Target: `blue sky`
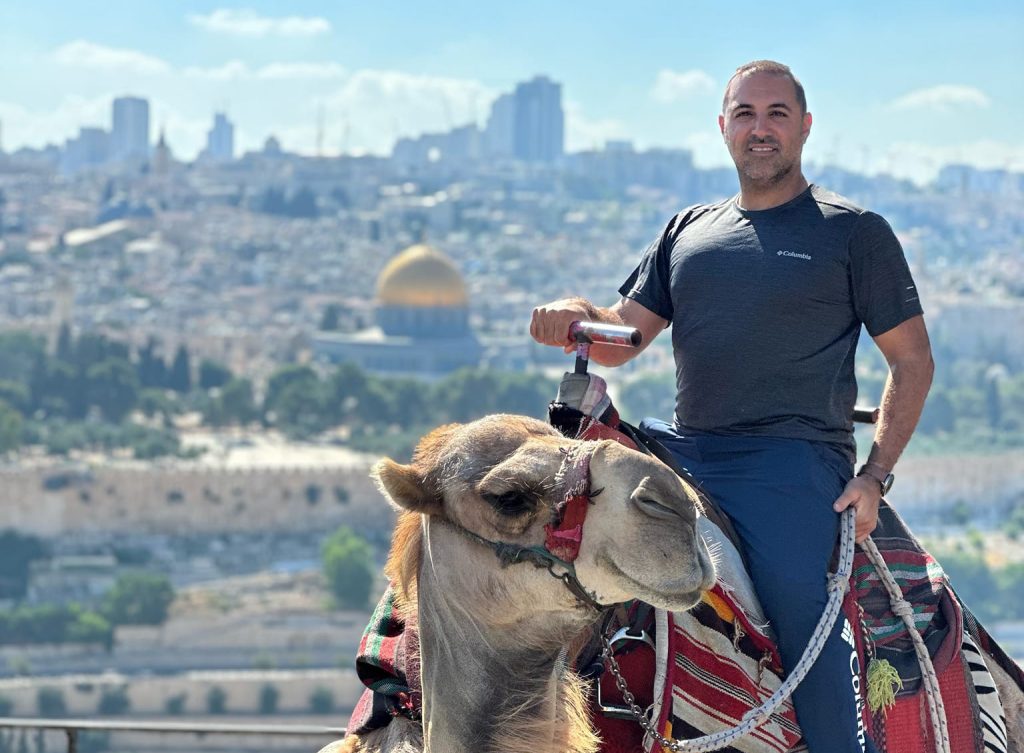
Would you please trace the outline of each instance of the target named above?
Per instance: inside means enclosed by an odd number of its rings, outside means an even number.
[[[607,138],[631,138],[639,146],[692,147],[699,165],[729,164],[715,125],[723,86],[734,68],[747,60],[768,57],[790,64],[804,83],[815,120],[805,159],[925,179],[949,161],[1024,170],[1024,83],[1024,11],[1020,3],[886,2],[635,2],[400,3],[252,2],[79,2],[0,0],[0,111],[4,149],[62,141],[83,125],[109,126],[111,98],[128,92],[151,99],[154,129],[163,126],[177,155],[190,159],[202,147],[214,110],[225,109],[236,125],[240,148],[257,148],[271,132],[293,151],[314,152],[318,112],[324,117],[324,151],[387,153],[395,138],[485,119],[492,98],[540,72],[563,84],[569,150],[601,146]]]

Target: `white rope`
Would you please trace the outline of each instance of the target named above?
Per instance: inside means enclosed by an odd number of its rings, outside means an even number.
[[[922,677],[937,753],[951,753],[947,719],[938,678],[925,643],[914,622],[912,605],[904,599],[902,592],[873,541],[869,537],[861,545],[873,565],[889,595],[892,611],[902,619],[911,637],[922,673]]]
[[[747,712],[736,727],[689,740],[672,740],[661,735],[655,727],[657,720],[653,722],[647,719],[626,686],[606,639],[604,654],[613,671],[618,689],[638,722],[652,739],[671,751],[690,753],[708,753],[725,747],[748,734],[766,721],[789,696],[810,670],[824,646],[841,611],[843,598],[848,589],[852,569],[855,534],[855,510],[850,506],[840,517],[840,542],[837,572],[829,577],[828,587],[829,598],[824,610],[799,661],[776,691],[760,706]]]

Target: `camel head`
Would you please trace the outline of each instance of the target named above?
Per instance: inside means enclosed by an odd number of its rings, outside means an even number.
[[[506,620],[513,624],[521,612],[539,613],[570,612],[594,617],[561,583],[544,570],[527,563],[502,567],[493,550],[464,531],[486,540],[525,546],[544,546],[547,526],[557,519],[573,463],[586,454],[589,459],[589,497],[575,569],[582,586],[604,605],[637,598],[667,610],[690,609],[714,582],[714,567],[695,526],[700,507],[695,493],[662,463],[611,441],[586,442],[567,439],[545,423],[520,416],[495,415],[468,424],[443,426],[423,438],[408,466],[384,459],[375,467],[375,476],[383,493],[402,510],[388,567],[388,573],[406,593],[417,588],[416,578],[428,569],[439,577],[440,593],[461,595],[477,613],[492,611],[490,622]]]

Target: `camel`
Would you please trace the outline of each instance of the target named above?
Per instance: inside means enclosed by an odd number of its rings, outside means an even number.
[[[601,605],[639,599],[665,610],[688,610],[715,581],[715,567],[696,525],[701,506],[696,493],[662,463],[611,441],[587,442],[567,439],[547,424],[520,416],[496,415],[469,424],[443,426],[424,437],[408,466],[384,458],[373,470],[380,489],[400,511],[385,572],[398,589],[400,610],[418,622],[423,700],[422,724],[401,717],[362,737],[352,735],[323,747],[321,753],[595,753],[601,745],[589,723],[583,682],[567,668],[577,640],[593,626],[598,615],[545,570],[526,564],[503,567],[487,541],[537,547],[545,542],[545,529],[565,493],[566,478],[573,463],[585,456],[589,461],[591,503],[588,507],[575,571],[584,589]],[[1009,751],[1024,752],[1024,697],[1006,674],[992,666],[1011,723]]]

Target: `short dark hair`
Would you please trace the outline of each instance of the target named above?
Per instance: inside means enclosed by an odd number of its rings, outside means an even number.
[[[797,101],[800,106],[802,115],[807,112],[807,104],[805,92],[803,86],[788,66],[771,60],[757,60],[745,64],[739,67],[728,81],[723,99],[723,114],[726,107],[728,93],[732,83],[736,78],[754,73],[765,73],[787,77],[794,85]]]

